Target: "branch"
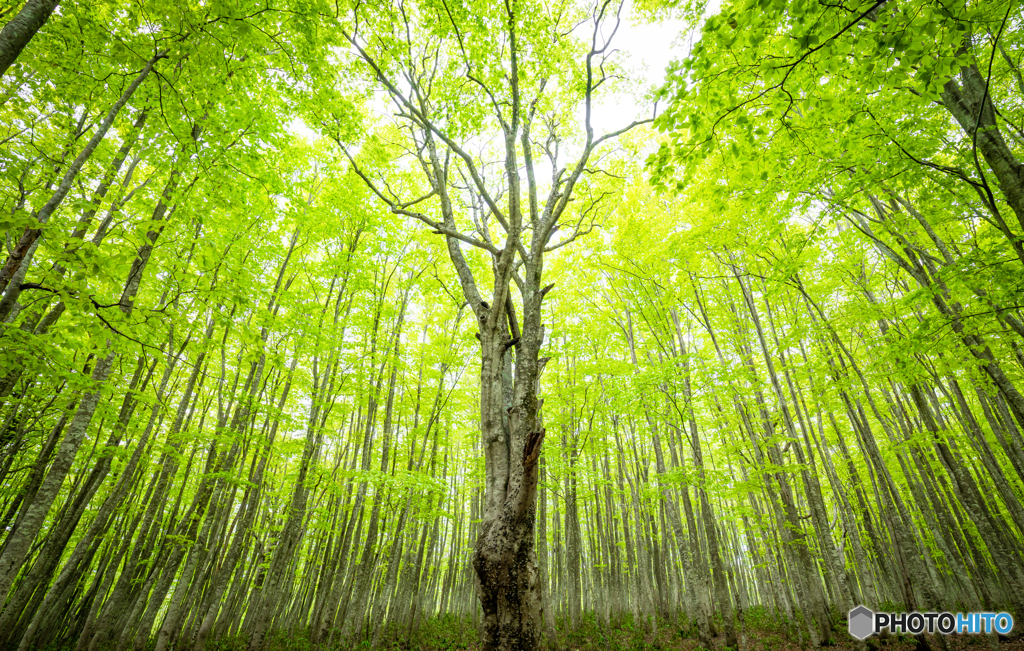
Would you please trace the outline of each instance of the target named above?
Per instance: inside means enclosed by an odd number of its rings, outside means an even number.
[[[498,120],[507,135],[509,128],[501,112],[499,103],[489,87],[481,80],[472,74],[472,67],[470,63],[471,59],[466,52],[461,32],[456,23],[446,0],[442,0],[442,4],[455,33],[456,37],[466,65],[466,77],[478,85],[486,94],[489,98]]]
[[[465,162],[478,191],[484,199],[495,216],[504,220],[504,216],[494,200],[487,191],[482,179],[471,156],[460,147],[431,121],[422,110],[417,108],[397,87],[385,74],[377,63],[356,40],[354,36],[342,29],[342,34],[359,53],[360,57],[372,68],[378,80],[383,84],[394,99],[410,112],[404,116],[416,122],[420,127],[434,134],[438,137]]]
[[[332,136],[341,149],[356,173],[373,193],[386,203],[392,213],[413,218],[429,226],[435,233],[445,235],[454,238],[478,248],[485,250],[495,255],[499,253],[498,249],[492,245],[445,226],[421,213],[412,211],[407,208],[423,201],[434,195],[434,191],[424,196],[407,203],[399,203],[389,198],[377,188],[373,182],[358,165],[347,149],[337,138]]]

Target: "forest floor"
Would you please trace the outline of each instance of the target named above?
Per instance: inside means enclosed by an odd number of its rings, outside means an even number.
[[[659,624],[657,632],[641,629],[628,620],[608,626],[599,626],[591,616],[576,631],[568,633],[560,626],[559,643],[553,646],[553,651],[702,651],[694,628],[684,628],[665,622]],[[428,620],[411,635],[385,632],[374,649],[368,641],[341,648],[354,651],[479,651],[480,647],[476,626],[471,619],[447,616]],[[741,647],[743,651],[800,651],[804,649],[793,627],[773,618],[748,623]],[[871,651],[919,651],[917,639],[908,635],[891,635],[884,638],[868,638],[866,648]],[[952,635],[946,637],[948,651],[981,651],[994,648],[984,635]],[[300,635],[271,635],[270,651],[310,651],[312,647]],[[833,645],[822,647],[823,651],[858,651],[856,641],[848,635],[844,625],[835,624]],[[210,646],[208,651],[245,651],[247,646],[244,639],[226,638]],[[1024,637],[1004,641],[999,642],[998,651],[1024,651]],[[727,650],[724,636],[720,635],[713,640],[713,651]],[[943,651],[936,638],[932,638],[932,651]]]
[[[648,633],[638,636],[627,631],[613,631],[605,641],[585,638],[574,644],[570,638],[570,644],[561,647],[567,651],[700,651],[704,650],[696,636],[680,635],[678,631],[665,630],[655,634]],[[791,632],[749,628],[741,643],[742,651],[800,651],[807,648]],[[869,639],[865,647],[871,651],[920,651],[925,647],[919,647],[916,638],[908,635],[896,635],[881,639]],[[946,636],[949,651],[980,651],[993,648],[984,636],[972,635]],[[822,651],[857,651],[858,646],[855,640],[844,631],[836,635],[831,645],[822,647]],[[1024,638],[1010,641],[1004,641],[999,644],[998,651],[1024,651]],[[728,648],[724,636],[720,635],[713,639],[713,651],[724,651]],[[932,640],[931,651],[943,651],[937,640]]]

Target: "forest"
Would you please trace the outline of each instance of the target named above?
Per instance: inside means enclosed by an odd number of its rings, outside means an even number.
[[[1024,648],[1024,15],[1017,0],[320,0],[0,0],[0,641],[3,651],[555,651]],[[952,635],[889,631],[860,640],[849,634],[847,614],[858,605],[876,612],[1006,612],[1018,620],[1012,632]]]

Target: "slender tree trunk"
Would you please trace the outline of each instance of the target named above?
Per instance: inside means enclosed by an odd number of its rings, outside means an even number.
[[[46,224],[70,191],[79,172],[102,141],[121,110],[150,73],[157,62],[166,56],[166,52],[161,51],[148,61],[145,66],[114,103],[99,124],[95,133],[67,170],[54,193],[35,215],[38,226],[34,228],[26,228],[0,271],[0,292],[9,291],[8,286],[12,278],[21,266],[31,264],[30,250],[35,251],[34,245],[42,232],[41,227]],[[7,68],[3,66],[0,70],[0,75]],[[20,291],[20,287],[13,290]]]

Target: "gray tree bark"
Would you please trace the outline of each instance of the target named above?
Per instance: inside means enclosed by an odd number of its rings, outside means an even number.
[[[28,0],[19,12],[5,25],[0,33],[0,79],[2,77],[42,26],[47,22],[60,0]]]

